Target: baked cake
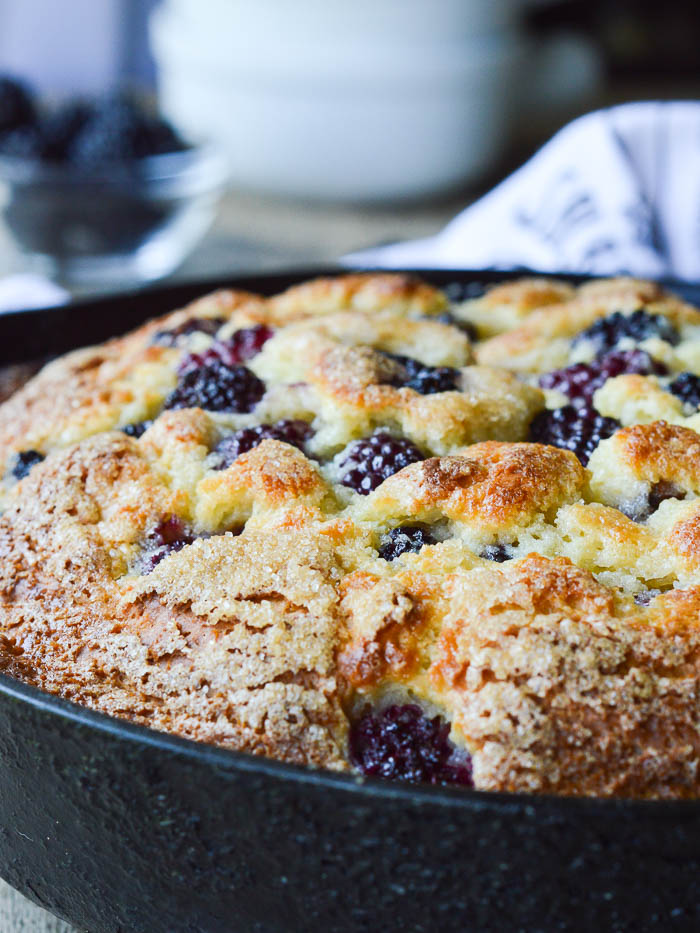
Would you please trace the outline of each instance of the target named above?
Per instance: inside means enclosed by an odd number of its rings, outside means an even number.
[[[653,283],[624,278],[574,285],[545,278],[505,282],[480,293],[438,289],[406,275],[370,274],[313,280],[269,298],[238,291],[218,291],[125,337],[54,360],[0,408],[2,472],[0,666],[6,673],[97,710],[196,740],[320,768],[482,789],[605,796],[692,797],[700,795],[700,311]]]

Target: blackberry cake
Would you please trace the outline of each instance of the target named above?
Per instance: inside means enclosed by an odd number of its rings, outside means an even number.
[[[197,740],[304,765],[401,780],[492,790],[585,795],[681,798],[700,796],[700,311],[651,282],[622,278],[574,285],[548,278],[505,282],[479,293],[437,288],[406,275],[370,274],[313,280],[271,297],[221,290],[124,337],[54,360],[0,407],[2,470],[0,668],[7,674],[104,713]]]

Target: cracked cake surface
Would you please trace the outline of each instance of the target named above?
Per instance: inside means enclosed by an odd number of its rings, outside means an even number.
[[[298,764],[397,779],[497,790],[607,796],[698,797],[700,788],[700,311],[655,283],[621,277],[575,285],[547,277],[497,283],[479,295],[439,288],[404,274],[351,274],[308,281],[272,297],[221,290],[118,339],[53,360],[0,407],[0,671],[97,710],[189,738]]]

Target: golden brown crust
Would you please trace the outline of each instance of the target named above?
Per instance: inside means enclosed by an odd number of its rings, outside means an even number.
[[[575,294],[575,289],[567,283],[545,278],[532,278],[498,284],[488,289],[482,301],[485,306],[494,309],[502,305],[512,305],[527,313],[550,304],[557,304],[564,300],[573,298]]]
[[[517,528],[540,515],[550,515],[567,502],[573,502],[581,497],[586,481],[585,471],[573,453],[548,446],[487,441],[467,448],[463,455],[429,459],[410,466],[387,480],[373,496],[372,507],[394,510],[409,515],[428,515],[436,510],[453,520],[492,529]]]
[[[631,468],[638,478],[653,482],[664,480],[677,483],[687,489],[700,490],[700,436],[690,429],[660,421],[645,425],[636,425],[617,432],[614,441],[620,456]]]
[[[447,300],[441,292],[412,275],[375,273],[371,274],[350,274],[342,276],[321,278],[292,287],[268,303],[273,320],[283,323],[306,318],[311,307],[315,315],[347,310],[376,313],[389,310],[402,312],[408,316],[436,314],[447,309]]]
[[[695,685],[698,673],[698,629],[686,634],[683,645],[676,644],[677,627],[660,632],[639,617],[619,617],[610,593],[590,576],[562,560],[549,561],[534,556],[503,569],[477,572],[483,577],[467,588],[461,580],[450,580],[449,601],[431,673],[445,689],[456,695],[457,720],[473,746],[483,751],[474,758],[479,786],[512,790],[527,789],[574,794],[661,796],[694,796],[697,792],[696,764],[700,739],[697,734]]]
[[[529,278],[497,284],[488,288],[482,297],[467,301],[457,308],[455,313],[458,318],[470,321],[477,329],[480,337],[485,338],[514,328],[536,310],[573,299],[576,293],[575,289],[569,283],[545,278]]]
[[[680,371],[700,372],[697,338],[700,313],[652,283],[620,278],[580,286],[540,278],[507,283],[452,308],[443,292],[406,275],[362,274],[310,281],[271,298],[223,290],[101,347],[78,351],[49,365],[0,409],[5,508],[0,524],[0,670],[98,710],[191,738],[311,766],[352,769],[347,735],[360,705],[410,701],[448,719],[453,741],[470,753],[477,788],[648,797],[699,796],[700,417],[671,391],[670,381]],[[586,469],[571,451],[527,442],[530,422],[546,403],[537,375],[579,359],[571,338],[606,314],[640,307],[667,317],[680,334],[674,346],[656,338],[644,346],[668,368],[668,376],[620,375],[597,390],[596,406],[625,426],[597,445]],[[213,336],[183,325],[197,318],[213,318],[220,338],[262,323],[275,333],[245,365],[265,383],[265,394],[251,412],[162,409],[184,355],[210,349]],[[347,446],[379,429],[409,439],[424,455],[361,496],[342,483]],[[217,461],[216,446],[231,433],[292,418],[310,426],[303,450],[270,436],[229,462]],[[449,388],[421,392],[402,383],[406,357],[447,371]],[[421,549],[381,557],[390,531],[418,524],[430,537]],[[47,457],[17,483],[10,473],[17,453],[33,449]],[[153,419],[138,441],[116,429]],[[454,321],[475,323],[483,339],[474,343]]]
[[[162,561],[152,573],[125,586],[113,553],[127,553],[153,517],[169,513],[170,502],[131,440],[111,434],[69,449],[33,471],[25,494],[2,520],[0,549],[4,642],[11,644],[15,663],[23,665],[37,684],[101,710],[200,739],[251,751],[274,753],[290,760],[345,767],[341,754],[346,726],[331,665],[335,638],[334,588],[335,562],[329,546],[295,533],[221,535],[200,541]],[[120,501],[114,502],[114,488],[121,490]]]

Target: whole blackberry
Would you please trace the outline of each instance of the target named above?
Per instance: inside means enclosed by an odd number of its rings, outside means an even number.
[[[32,123],[36,117],[36,110],[31,93],[23,83],[7,76],[2,76],[0,80],[0,133],[5,133],[18,127]]]
[[[577,363],[562,369],[549,372],[540,377],[539,384],[542,388],[557,390],[567,395],[574,405],[590,405],[595,391],[604,385],[607,380],[622,374],[632,373],[643,375],[663,375],[668,372],[667,367],[654,359],[645,351],[638,349],[621,351],[612,351],[596,359],[590,363]]]
[[[467,755],[455,756],[455,748],[449,739],[450,726],[438,716],[428,719],[417,705],[407,704],[390,706],[380,712],[367,711],[351,726],[349,740],[351,761],[365,775],[416,783],[441,784],[457,784],[469,787],[473,786],[471,763]]]
[[[668,387],[669,391],[679,398],[688,409],[697,410],[700,406],[700,377],[690,372],[682,372],[674,379]]]
[[[614,419],[602,416],[593,408],[582,405],[576,406],[568,405],[554,410],[544,410],[536,415],[530,427],[530,440],[537,443],[546,444],[572,451],[585,467],[591,455],[602,439],[609,437],[620,427],[620,423]]]
[[[664,316],[651,314],[641,308],[628,315],[618,311],[598,320],[577,335],[573,341],[574,345],[584,341],[592,341],[598,355],[603,354],[612,349],[625,337],[638,343],[650,337],[658,337],[672,345],[676,345],[680,338],[677,330]]]
[[[201,353],[194,353],[185,355],[179,365],[179,373],[183,373],[210,363],[220,361],[229,366],[236,366],[252,358],[261,350],[263,345],[272,337],[273,331],[265,325],[257,325],[252,327],[238,330],[226,341],[216,340],[211,346]]]
[[[392,354],[385,354],[400,365],[402,371],[387,383],[399,388],[404,387],[410,388],[423,395],[456,390],[458,386],[459,370],[451,367],[432,367],[413,358]]]
[[[33,466],[41,462],[45,459],[44,455],[38,451],[33,449],[28,449],[17,453],[11,471],[14,478],[19,480],[27,476]]]
[[[142,436],[148,428],[152,425],[153,421],[151,420],[146,420],[141,422],[131,423],[123,426],[118,429],[130,437],[137,438]]]
[[[385,480],[409,464],[423,460],[424,456],[418,448],[408,439],[396,437],[385,431],[378,431],[370,437],[351,443],[346,449],[339,465],[342,473],[341,483],[363,495],[367,495],[381,484]]]
[[[512,559],[512,550],[508,547],[504,545],[486,545],[480,553],[481,558],[497,562],[503,562]]]
[[[284,419],[272,424],[262,424],[241,429],[221,440],[214,450],[214,454],[216,459],[214,469],[221,470],[229,466],[242,454],[256,447],[265,439],[272,439],[284,442],[303,450],[305,442],[313,432],[308,423],[302,420],[290,419]]]
[[[243,366],[230,366],[215,357],[210,361],[198,366],[191,366],[179,372],[178,384],[165,401],[164,408],[175,409],[199,407],[208,411],[223,412],[250,412],[265,394],[265,384],[250,370]]]
[[[182,520],[174,516],[162,520],[151,532],[145,543],[144,550],[139,564],[139,568],[143,574],[150,573],[158,563],[171,553],[178,551],[195,540],[195,536],[187,530]]]
[[[210,318],[196,317],[198,318],[192,318],[169,330],[157,331],[153,338],[153,343],[159,344],[165,346],[176,346],[180,337],[185,337],[199,332],[213,337],[225,322],[225,318],[218,317]]]
[[[392,561],[406,552],[418,553],[425,544],[433,544],[437,541],[424,525],[404,525],[392,529],[384,536],[378,550],[379,557],[387,561]]]
[[[187,147],[164,120],[149,115],[135,98],[127,94],[118,93],[106,97],[96,103],[89,118],[72,140],[68,157],[72,163],[84,169],[100,168],[108,165],[127,164],[148,156],[181,150]]]

